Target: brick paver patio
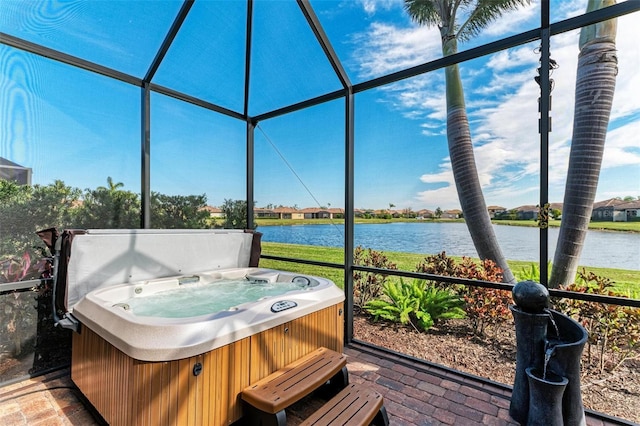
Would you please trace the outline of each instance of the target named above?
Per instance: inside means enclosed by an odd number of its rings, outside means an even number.
[[[515,425],[508,416],[510,392],[508,387],[483,381],[470,376],[373,349],[359,344],[354,344],[345,349],[351,381],[369,384],[383,395],[392,426],[463,425]],[[0,388],[0,425],[56,426],[61,425],[89,426],[103,424],[92,416],[92,410],[83,404],[81,395],[71,382],[68,369],[64,369]],[[293,406],[288,412],[288,424],[297,425],[303,417],[322,402],[307,398]],[[634,423],[587,412],[587,426],[611,425],[630,425]]]

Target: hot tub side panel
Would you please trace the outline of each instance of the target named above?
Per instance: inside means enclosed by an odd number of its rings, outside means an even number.
[[[243,414],[239,394],[245,387],[321,346],[327,347],[339,352],[343,352],[344,328],[341,303],[304,316],[197,356],[172,361],[156,362],[139,361],[123,353],[87,327],[82,327],[80,334],[74,333],[72,357],[72,379],[87,398],[110,425],[133,425],[168,426],[199,425],[226,426],[240,419]],[[200,373],[196,376],[197,364],[201,366]]]
[[[342,311],[342,304],[337,304],[272,328],[258,334],[251,336],[251,353],[250,382],[253,383],[322,346],[326,347],[341,353],[343,349],[344,335],[344,325]]]
[[[87,398],[110,425],[227,425],[240,418],[242,413],[238,395],[249,383],[249,357],[250,339],[246,338],[203,354],[179,360],[162,362],[144,362],[128,357],[85,326],[81,334],[74,334],[72,362],[72,379]],[[193,374],[198,363],[201,367],[200,374]]]

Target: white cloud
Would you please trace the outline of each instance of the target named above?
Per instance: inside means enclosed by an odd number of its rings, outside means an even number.
[[[567,0],[559,3],[552,8],[551,15],[551,20],[554,22],[573,17],[577,16],[584,13],[586,9],[587,3],[585,0]]]
[[[509,29],[514,30],[518,28],[522,28],[529,29],[531,22],[536,22],[539,15],[540,6],[535,1],[528,5],[509,12],[501,16],[498,21],[491,24],[484,29],[483,34],[493,37],[503,37],[505,34],[505,29]]]
[[[538,106],[539,88],[533,79],[540,58],[535,45],[529,44],[492,55],[481,69],[469,69],[475,62],[461,66],[469,117],[472,122],[472,133],[479,176],[485,190],[488,204],[500,204],[510,207],[527,198],[529,204],[537,202],[538,187],[530,183],[539,180],[540,155],[538,127]],[[636,42],[640,20],[640,13],[618,19],[617,45],[619,60],[619,70],[611,119],[612,127],[622,126],[609,132],[603,163],[603,170],[640,164],[640,147],[638,143],[640,99],[636,94],[640,83],[640,51]],[[551,43],[551,56],[560,65],[550,77],[555,81],[552,96],[552,132],[549,139],[549,171],[550,201],[562,201],[572,133],[575,83],[578,51],[578,31],[553,36]],[[437,30],[420,27],[401,28],[387,23],[374,22],[360,39],[364,42],[358,53],[363,75],[369,77],[381,75],[440,57],[440,39]],[[407,117],[424,121],[420,125],[425,135],[442,134],[446,117],[442,73],[430,73],[428,79],[419,77],[397,83],[382,90],[392,107]],[[416,200],[454,208],[458,203],[448,158],[443,158],[439,171],[422,175],[419,180],[425,183],[445,183],[443,187],[417,193]],[[554,22],[583,12],[584,1],[567,3],[554,12]],[[529,8],[499,27],[525,22],[535,10]],[[626,124],[620,119],[634,115],[636,123]],[[598,196],[610,193],[610,189],[602,188]]]
[[[432,174],[426,174],[421,176],[420,180],[425,183],[439,183],[454,184],[453,174],[450,167],[450,163],[445,163],[440,165],[442,170],[440,173]]]
[[[491,56],[487,63],[487,67],[493,70],[499,70],[503,72],[513,68],[518,68],[524,66],[537,65],[539,58],[539,53],[533,50],[530,45],[525,45],[527,46],[513,48],[509,50],[499,52]]]
[[[459,208],[459,201],[455,189],[455,185],[417,193],[415,199],[419,204],[429,206],[433,209],[433,205],[439,207],[445,210],[455,208]]]
[[[636,166],[640,165],[640,146],[638,143],[638,136],[640,133],[640,120],[617,129],[609,131],[607,135],[606,148],[604,152],[603,164],[603,168],[614,168],[623,165],[631,165]],[[640,180],[636,183],[640,186]]]
[[[362,7],[365,12],[369,15],[373,15],[376,11],[381,10],[388,10],[398,6],[402,7],[403,3],[403,0],[357,0],[356,3]]]
[[[355,51],[355,58],[359,67],[359,74],[366,79],[376,77],[424,63],[441,56],[441,50],[439,34],[438,30],[425,27],[419,27],[399,28],[392,24],[377,22],[373,22],[365,33],[355,36],[353,42],[358,46]]]

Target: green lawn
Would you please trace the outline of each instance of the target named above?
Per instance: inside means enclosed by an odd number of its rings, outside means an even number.
[[[632,232],[640,232],[640,221],[628,222],[606,222],[590,222],[589,229],[598,230]],[[500,220],[492,222],[498,225],[521,226],[526,226],[533,227],[537,226],[537,222],[530,220]],[[560,227],[561,221],[559,220],[549,220],[549,227]]]
[[[277,226],[298,225],[321,224],[329,224],[344,225],[344,219],[256,219],[255,221],[258,226]],[[613,231],[634,232],[640,232],[640,221],[632,222],[591,222],[588,229]],[[356,218],[354,223],[363,224],[374,224],[404,222],[415,222],[428,224],[434,222],[464,222],[464,219],[432,219],[420,220],[403,218],[393,219],[368,219]],[[537,222],[532,220],[494,220],[493,223],[499,225],[537,227]],[[549,227],[559,227],[561,222],[560,220],[549,220]]]
[[[290,244],[262,242],[262,254],[342,264],[343,260],[343,252],[341,248],[313,246]],[[606,277],[615,282],[615,290],[621,294],[635,298],[640,298],[640,271],[605,268],[587,267],[585,271],[594,273],[599,276]],[[338,269],[271,260],[261,259],[260,266],[268,268],[287,270],[329,278],[342,288],[344,283],[344,274],[342,269]],[[424,255],[400,252],[384,252],[384,254],[402,270],[414,271],[417,264],[424,259]],[[517,261],[508,261],[509,265],[516,276],[525,269],[530,269],[533,262]],[[452,257],[457,260],[461,258]]]

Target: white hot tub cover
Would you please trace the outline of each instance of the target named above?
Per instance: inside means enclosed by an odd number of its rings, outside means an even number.
[[[227,229],[205,230],[150,230],[130,229],[108,230],[65,230],[61,235],[54,229],[48,229],[37,233],[59,257],[56,274],[56,290],[54,295],[57,310],[64,313],[73,311],[73,307],[89,292],[112,285],[183,274],[191,274],[206,270],[258,266],[260,251],[260,232]]]

